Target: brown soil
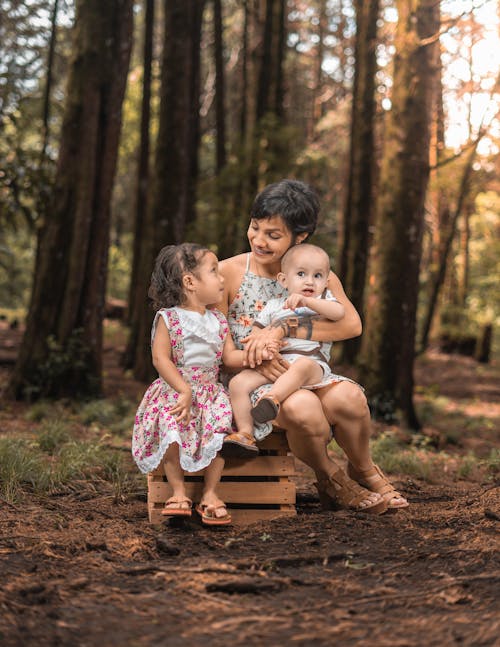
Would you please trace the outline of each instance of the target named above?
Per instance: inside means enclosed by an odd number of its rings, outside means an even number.
[[[362,645],[389,646],[496,645],[500,634],[498,599],[499,584],[498,543],[500,504],[498,484],[484,475],[465,482],[453,476],[432,484],[400,474],[390,475],[412,503],[408,510],[376,517],[345,512],[329,513],[321,511],[306,469],[300,469],[298,517],[255,524],[244,529],[206,529],[194,520],[151,527],[146,516],[145,489],[116,504],[111,493],[82,483],[67,495],[28,499],[16,505],[0,502],[0,645],[76,645],[83,646],[132,645]],[[450,456],[467,453],[471,448],[485,454],[494,446],[499,448],[498,425],[500,418],[498,371],[463,358],[433,354],[418,363],[417,383],[424,389],[440,389],[450,418],[463,432],[459,443],[448,447],[438,420],[425,429]],[[136,396],[143,388],[120,374],[113,349],[108,349],[107,390]],[[1,433],[13,432],[20,422],[24,405],[5,403]],[[4,358],[10,352],[5,345],[14,335],[5,333],[0,339]],[[480,417],[489,422],[482,430],[469,422]],[[4,364],[0,377],[4,380],[8,369]]]

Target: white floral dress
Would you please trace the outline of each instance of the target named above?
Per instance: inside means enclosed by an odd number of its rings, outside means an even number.
[[[286,289],[275,279],[259,276],[249,270],[250,260],[250,253],[248,253],[245,273],[241,284],[233,300],[229,306],[227,319],[233,339],[237,348],[243,348],[241,340],[250,334],[254,320],[257,318],[269,301],[273,299],[282,299],[287,293]],[[265,438],[272,430],[272,422],[254,424],[254,435],[257,440]],[[254,404],[261,396],[271,388],[272,384],[266,384],[253,391],[250,398]],[[331,372],[328,376],[328,383],[334,383],[344,381],[348,381],[360,386],[349,378]]]
[[[224,435],[231,432],[232,412],[227,392],[219,380],[219,370],[224,342],[228,333],[228,324],[223,314],[215,310],[207,310],[204,315],[175,307],[160,310],[156,315],[152,330],[153,340],[159,316],[163,318],[170,336],[172,360],[185,380],[192,385],[191,420],[188,425],[178,423],[170,413],[178,398],[178,393],[160,377],[149,386],[139,406],[135,419],[132,442],[132,455],[140,470],[146,474],[158,466],[171,442],[178,443],[181,467],[188,472],[202,470],[210,464],[222,446]]]

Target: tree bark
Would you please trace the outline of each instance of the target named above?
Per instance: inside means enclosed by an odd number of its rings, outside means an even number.
[[[340,272],[346,292],[363,319],[364,295],[369,249],[369,228],[373,220],[373,191],[375,160],[375,149],[374,134],[376,105],[375,100],[375,79],[377,68],[376,56],[377,36],[377,22],[380,0],[371,0],[367,2],[355,0],[357,32],[355,50],[355,70],[352,104],[349,173],[348,186],[344,216],[344,232]],[[355,363],[361,346],[361,337],[343,342],[343,359],[350,363]]]
[[[102,366],[102,328],[107,270],[111,195],[115,171],[121,123],[121,109],[125,88],[132,43],[133,5],[132,0],[110,0],[104,4],[97,0],[78,0],[76,8],[75,37],[57,170],[50,211],[41,234],[34,284],[24,337],[9,387],[11,393],[18,397],[29,396],[96,395],[100,393]]]
[[[379,401],[393,401],[401,414],[402,422],[411,428],[419,428],[419,423],[413,406],[413,376],[417,299],[424,211],[424,201],[429,173],[429,153],[430,127],[435,94],[438,49],[437,40],[429,38],[437,34],[439,27],[439,5],[433,0],[398,0],[397,5],[399,19],[396,32],[392,108],[388,118],[377,208],[378,214],[373,279],[374,287],[368,314],[367,333],[364,340],[364,381],[372,398]],[[419,41],[428,38],[425,44]]]

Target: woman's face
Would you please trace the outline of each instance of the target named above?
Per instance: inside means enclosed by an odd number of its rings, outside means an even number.
[[[257,219],[251,219],[247,233],[248,238],[251,250],[257,262],[264,265],[279,264],[282,257],[292,244],[299,242],[305,238],[306,234],[300,234],[294,239],[291,231],[289,230],[281,216],[273,216],[269,218]]]

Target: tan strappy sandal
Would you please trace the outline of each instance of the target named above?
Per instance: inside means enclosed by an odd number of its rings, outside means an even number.
[[[394,486],[375,463],[372,467],[366,470],[359,470],[355,468],[349,462],[347,470],[349,477],[370,491],[379,493],[387,503],[390,510],[406,508],[410,505],[402,494],[396,490]],[[404,499],[403,503],[391,503],[392,499]]]
[[[341,508],[373,514],[381,514],[387,510],[387,503],[382,497],[368,505],[360,505],[365,501],[372,492],[364,488],[350,478],[340,469],[338,469],[326,478],[319,480],[315,485],[318,491],[320,502],[324,509],[328,509],[333,510]]]

